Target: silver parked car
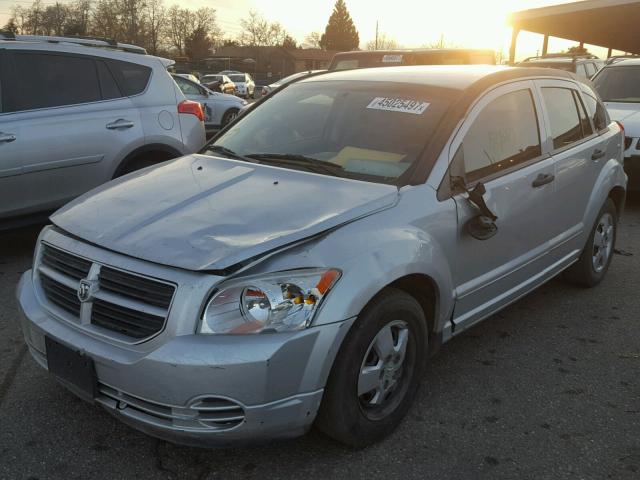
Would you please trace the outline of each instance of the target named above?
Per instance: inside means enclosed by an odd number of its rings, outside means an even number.
[[[228,124],[238,116],[239,111],[249,104],[247,101],[232,95],[215,92],[200,84],[191,81],[179,76],[173,75],[173,77],[183,94],[190,100],[199,102],[203,107],[205,118],[205,126],[207,130],[218,129]]]
[[[188,101],[165,70],[173,61],[147,55],[142,48],[105,41],[62,37],[16,36],[0,33],[0,90],[2,97],[0,104],[0,229],[39,220],[37,214],[54,210],[70,200],[107,181],[137,169],[197,151],[205,143],[204,118],[200,103]]]
[[[32,269],[24,274],[17,289],[23,333],[32,357],[78,395],[97,403],[129,425],[161,438],[202,447],[301,435],[314,423],[334,438],[351,445],[367,445],[389,434],[407,413],[430,356],[439,346],[564,271],[567,278],[584,286],[596,286],[604,277],[611,261],[627,181],[622,168],[622,133],[616,122],[597,123],[595,107],[602,108],[596,93],[572,74],[556,70],[486,66],[436,67],[418,66],[335,72],[291,83],[240,118],[199,153],[135,173],[94,190],[58,211],[39,239]]]

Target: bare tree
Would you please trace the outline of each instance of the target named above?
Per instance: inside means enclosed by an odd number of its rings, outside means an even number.
[[[304,48],[308,48],[317,49],[321,48],[320,42],[321,38],[321,32],[311,32],[306,36],[301,45]]]
[[[146,5],[145,13],[145,21],[147,28],[147,37],[146,46],[150,52],[155,55],[159,50],[163,33],[166,25],[166,10],[162,1],[163,0],[149,0]]]

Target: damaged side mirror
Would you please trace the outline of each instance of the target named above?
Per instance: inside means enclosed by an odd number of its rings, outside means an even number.
[[[453,186],[462,190],[468,194],[467,199],[479,212],[479,214],[470,219],[465,226],[468,233],[474,238],[481,240],[486,240],[492,237],[498,232],[498,228],[495,222],[498,218],[488,207],[484,199],[484,195],[486,192],[486,188],[482,182],[478,182],[472,190],[468,190],[464,178],[460,176],[452,177]]]

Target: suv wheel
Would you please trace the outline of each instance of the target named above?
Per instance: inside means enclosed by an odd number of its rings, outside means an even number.
[[[427,356],[427,336],[426,321],[420,304],[411,296],[400,290],[389,288],[372,301],[359,317],[346,338],[336,359],[326,387],[316,423],[319,429],[336,440],[355,447],[362,447],[380,440],[395,429],[407,412],[417,391],[420,379],[423,375]]]
[[[594,287],[602,281],[608,270],[612,259],[617,233],[617,211],[615,205],[611,199],[607,199],[598,215],[586,245],[582,252],[578,261],[566,270],[565,277],[572,282],[585,287]]]

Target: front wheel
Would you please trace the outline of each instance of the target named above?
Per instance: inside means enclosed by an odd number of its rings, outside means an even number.
[[[617,211],[615,205],[611,199],[607,199],[601,209],[585,246],[577,262],[565,271],[565,278],[572,282],[585,287],[593,287],[599,284],[605,276],[609,268],[613,255],[617,232]]]
[[[316,422],[317,427],[332,438],[351,446],[360,447],[377,442],[392,432],[398,425],[407,412],[417,391],[420,379],[423,375],[427,356],[427,331],[424,313],[420,305],[413,297],[402,291],[388,288],[372,301],[359,317],[344,341],[334,363],[324,394]]]

